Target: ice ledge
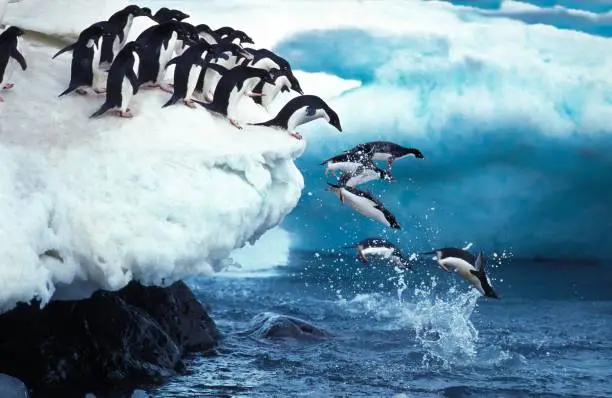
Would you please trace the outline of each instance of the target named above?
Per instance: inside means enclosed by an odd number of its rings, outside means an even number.
[[[6,102],[0,105],[0,229],[0,250],[3,260],[0,270],[0,313],[10,309],[18,302],[39,298],[44,305],[52,298],[75,299],[88,297],[95,289],[118,290],[134,279],[146,284],[162,284],[193,275],[214,272],[233,250],[258,238],[267,230],[279,224],[298,202],[304,182],[293,161],[305,150],[305,142],[295,140],[284,132],[265,128],[247,127],[239,132],[225,120],[214,117],[203,109],[190,109],[181,105],[160,109],[169,95],[159,90],[144,90],[135,97],[131,106],[136,117],[130,120],[107,116],[94,120],[88,118],[103,101],[102,97],[70,95],[56,98],[69,82],[70,54],[50,60],[56,49],[27,38],[23,50],[29,66],[25,73],[15,72],[15,89],[3,94]],[[268,115],[246,96],[240,107],[242,122],[266,119]],[[51,250],[59,256],[41,255]]]

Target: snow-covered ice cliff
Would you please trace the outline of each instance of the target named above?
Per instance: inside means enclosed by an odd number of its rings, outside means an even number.
[[[257,239],[267,230],[277,225],[297,204],[305,181],[293,162],[305,149],[305,141],[298,141],[281,131],[251,126],[240,131],[201,108],[191,109],[181,105],[160,109],[170,95],[160,90],[141,90],[130,105],[136,117],[130,120],[108,116],[93,120],[88,118],[102,103],[104,97],[72,95],[57,97],[67,86],[70,75],[70,53],[51,59],[58,48],[36,35],[26,36],[23,51],[28,63],[27,72],[15,71],[13,90],[3,92],[4,102],[0,106],[0,250],[3,260],[0,270],[0,311],[10,310],[17,302],[37,298],[46,304],[51,298],[66,299],[84,298],[98,288],[118,290],[134,279],[149,284],[159,284],[186,277],[210,272],[219,267],[231,251]],[[122,1],[30,1],[8,6],[5,23],[17,25],[27,30],[62,38],[74,37],[91,23],[104,19],[127,4]],[[240,107],[242,121],[261,121],[269,115],[246,96]],[[42,254],[50,250],[57,251],[63,261]],[[145,24],[135,24],[130,37],[135,37]]]

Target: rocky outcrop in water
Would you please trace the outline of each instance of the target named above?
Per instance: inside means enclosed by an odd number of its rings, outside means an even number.
[[[35,305],[20,305],[15,309],[0,316],[0,372],[19,378],[28,386],[33,397],[42,396],[83,397],[85,393],[125,383],[160,381],[182,368],[181,357],[188,352],[209,350],[216,344],[219,334],[215,324],[184,282],[178,282],[166,288],[146,287],[133,281],[122,290],[115,292],[98,291],[89,299],[78,301],[54,301],[42,309]]]

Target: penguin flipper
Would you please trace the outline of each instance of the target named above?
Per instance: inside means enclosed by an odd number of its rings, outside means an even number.
[[[229,69],[221,65],[217,64],[212,64],[212,63],[207,65],[207,68],[209,68],[217,72],[222,75],[228,71]]]
[[[162,108],[163,108],[176,104],[180,98],[174,94],[173,94],[169,100],[163,105],[162,104]]]
[[[70,92],[74,91],[74,90],[79,87],[73,85],[69,85],[69,87],[61,93],[58,96],[58,98],[70,93]]]
[[[99,109],[90,116],[90,118],[92,118],[100,116],[112,108],[113,106],[108,103],[110,102],[105,102]]]
[[[69,45],[58,51],[52,58],[53,59],[54,59],[61,54],[68,51],[73,51],[77,43],[73,43]]]
[[[140,84],[139,80],[134,71],[131,68],[126,71],[126,76],[130,82],[133,88],[133,95],[137,94]]]
[[[11,57],[13,57],[20,65],[23,71],[25,71],[27,68],[27,63],[22,53],[15,49],[15,50],[11,52]]]
[[[180,59],[183,56],[177,56],[168,61],[165,67],[168,68],[168,66],[175,64],[177,64]]]

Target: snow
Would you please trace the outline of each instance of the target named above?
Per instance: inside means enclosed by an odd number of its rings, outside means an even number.
[[[293,161],[305,151],[307,138],[300,142],[281,130],[250,126],[238,131],[225,120],[214,116],[202,108],[190,109],[181,104],[160,109],[170,95],[157,89],[140,91],[131,104],[135,117],[129,120],[107,115],[95,120],[87,118],[103,103],[103,97],[71,95],[56,98],[69,82],[70,53],[51,60],[57,48],[27,38],[23,50],[29,66],[26,72],[17,71],[14,76],[15,89],[1,93],[6,101],[0,105],[0,210],[0,251],[4,260],[0,270],[0,311],[6,311],[19,302],[37,298],[44,304],[53,299],[77,299],[87,297],[95,289],[117,290],[135,279],[147,284],[161,284],[196,275],[209,274],[222,268],[232,250],[256,241],[263,233],[279,224],[298,202],[303,186],[303,178]],[[239,107],[239,119],[243,122],[267,119],[271,115],[245,96]],[[9,5],[9,14],[25,29],[41,29],[35,17],[25,18],[28,1],[21,4]],[[48,25],[53,34],[60,36],[76,33],[91,21],[84,16],[81,21],[68,20]],[[49,250],[56,250],[64,261],[42,254]],[[92,2],[88,2],[89,16],[94,15]],[[108,2],[97,15],[107,14]],[[46,13],[59,10],[48,5]]]

